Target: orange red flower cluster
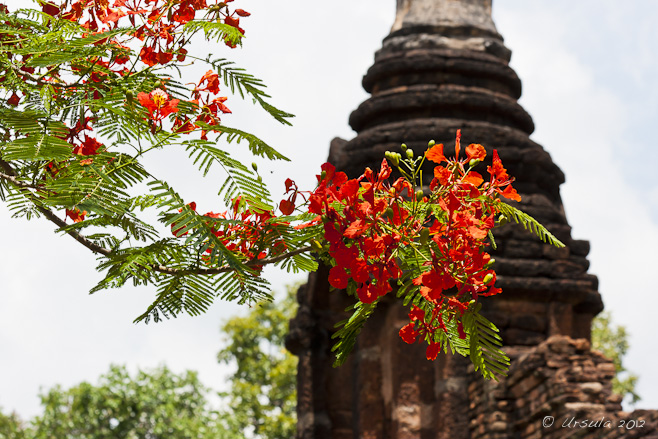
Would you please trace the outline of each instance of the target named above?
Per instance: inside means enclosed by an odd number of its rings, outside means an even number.
[[[350,279],[356,282],[358,299],[365,303],[371,303],[391,290],[389,280],[398,278],[401,274],[395,255],[399,245],[404,243],[408,239],[407,232],[411,224],[403,224],[410,214],[402,203],[403,190],[412,188],[410,183],[402,178],[398,179],[390,190],[384,190],[384,181],[391,175],[391,169],[387,162],[383,159],[381,169],[376,177],[369,167],[361,177],[349,180],[343,172],[335,172],[335,167],[327,162],[322,167],[323,175],[319,176],[319,185],[309,198],[309,212],[320,216],[324,224],[324,238],[329,244],[328,254],[335,260],[335,266],[330,269],[329,281],[332,286],[339,289],[346,288]],[[389,220],[385,215],[388,209],[393,210]]]
[[[133,36],[145,42],[139,54],[141,59],[146,65],[165,64],[171,61],[175,55],[184,57],[187,52],[183,47],[186,43],[178,37],[181,27],[197,17],[197,12],[207,11],[205,19],[223,23],[236,29],[244,36],[245,32],[239,25],[240,17],[248,17],[249,13],[241,9],[229,10],[228,4],[235,0],[182,0],[174,2],[162,0],[93,0],[78,0],[64,5],[48,2],[42,3],[42,11],[50,15],[79,23],[91,32],[96,33],[118,28],[120,20],[128,20],[131,26],[137,28]],[[226,39],[225,44],[230,47],[236,47],[234,40]]]
[[[418,337],[429,340],[426,350],[426,358],[429,360],[435,360],[441,349],[441,344],[433,340],[435,331],[439,330],[448,331],[443,321],[441,312],[439,313],[440,308],[434,307],[427,322],[425,318],[425,311],[414,305],[409,313],[410,323],[400,329],[399,334],[403,341],[409,344],[412,344],[417,341]]]
[[[194,99],[191,102],[197,107],[201,109],[200,113],[196,118],[196,122],[202,122],[213,127],[218,127],[220,122],[218,112],[225,114],[231,113],[231,111],[224,103],[228,97],[216,96],[219,92],[219,77],[217,73],[209,70],[202,77],[192,93]],[[176,119],[176,125],[180,132],[187,132],[197,127],[197,125],[191,123],[189,119],[183,120]],[[207,140],[207,131],[202,129],[201,138]],[[220,130],[216,129],[212,130],[216,132]]]
[[[251,15],[243,9],[231,9],[232,0],[183,0],[172,2],[168,0],[70,0],[63,2],[46,1],[41,3],[41,11],[55,18],[79,23],[87,31],[80,36],[89,37],[129,25],[134,29],[131,33],[93,40],[90,44],[103,48],[104,55],[72,60],[68,63],[52,65],[30,65],[32,54],[17,55],[10,51],[8,55],[16,67],[15,73],[29,84],[35,81],[52,84],[54,98],[64,105],[72,99],[85,99],[102,100],[110,90],[107,84],[136,73],[133,66],[138,59],[147,66],[164,65],[185,60],[189,42],[183,31],[183,26],[195,19],[213,23],[219,22],[237,29],[240,36],[245,33],[239,21]],[[201,139],[207,139],[207,131],[219,132],[220,114],[232,113],[225,103],[227,98],[219,95],[219,75],[209,70],[201,78],[192,92],[191,105],[179,107],[180,100],[171,98],[167,91],[166,78],[156,83],[152,90],[136,93],[139,105],[145,108],[152,132],[162,129],[163,121],[173,113],[174,132],[187,133],[201,129]],[[71,144],[72,156],[90,156],[98,154],[106,148],[93,134],[95,120],[87,116],[89,109],[85,106],[79,110],[79,120],[67,135],[58,136]],[[9,35],[0,37],[7,46],[14,47],[16,53],[22,53],[23,40]],[[15,107],[21,104],[22,95],[14,90],[6,100],[7,104]],[[49,163],[50,168],[44,170],[52,176],[52,168],[63,169],[67,166],[66,161],[59,163]],[[126,91],[126,103],[132,109],[132,91]],[[235,47],[235,41],[228,38],[224,41],[228,47]],[[91,164],[93,159],[83,158],[81,164]],[[0,9],[8,14],[6,6],[0,4]],[[184,115],[180,108],[187,109]],[[6,77],[0,77],[1,84]],[[67,65],[71,72],[66,72]]]
[[[82,222],[87,214],[87,211],[80,211],[77,207],[72,210],[66,209],[66,216],[72,219],[74,223]]]
[[[142,105],[148,110],[150,118],[154,121],[160,121],[168,115],[180,111],[177,107],[179,100],[175,99],[171,100],[168,94],[163,89],[157,89],[147,94],[142,92],[138,94],[138,99],[141,105]]]
[[[283,253],[287,248],[285,243],[276,232],[276,228],[288,224],[277,219],[272,211],[254,209],[246,206],[242,198],[238,197],[232,201],[231,210],[220,213],[208,212],[202,216],[211,219],[222,219],[230,221],[208,221],[212,228],[212,234],[218,238],[228,251],[240,255],[248,261],[277,256]],[[187,235],[187,232],[182,233],[182,228],[173,223],[171,226],[172,234],[178,237]],[[187,205],[196,213],[196,203],[192,202]],[[213,252],[213,243],[204,251],[209,254]],[[263,268],[260,264],[251,266],[258,272]]]
[[[280,211],[285,215],[289,215],[293,214],[295,207],[296,198],[300,192],[296,184],[292,179],[288,178],[285,182],[286,189],[285,194],[289,194],[288,199],[284,199],[280,201],[279,207]]]
[[[368,168],[358,179],[351,179],[328,163],[323,164],[318,186],[309,199],[309,212],[319,215],[313,222],[323,222],[325,240],[329,245],[326,251],[333,262],[328,281],[334,288],[345,289],[351,281],[355,283],[358,299],[365,304],[372,303],[392,290],[390,283],[411,270],[412,284],[423,298],[421,308],[414,307],[410,315],[410,323],[400,330],[400,337],[409,344],[421,338],[428,342],[427,358],[434,359],[441,348],[433,336],[436,330],[447,331],[443,318],[456,319],[456,325],[461,337],[466,338],[461,318],[472,302],[483,296],[497,295],[501,290],[495,286],[496,272],[491,268],[493,260],[485,250],[488,245],[487,236],[495,224],[499,195],[518,201],[520,197],[511,185],[512,181],[495,150],[489,167],[490,179],[486,183],[482,176],[470,168],[487,157],[483,145],[471,144],[465,149],[466,158],[460,159],[460,135],[458,131],[455,149],[455,158],[447,159],[443,153],[443,145],[433,145],[421,159],[408,159],[409,164],[422,159],[436,162],[428,196],[421,191],[414,192],[415,178],[400,177],[390,186],[387,181],[393,170],[385,159],[377,176]],[[399,156],[387,155],[394,165],[399,166]]]

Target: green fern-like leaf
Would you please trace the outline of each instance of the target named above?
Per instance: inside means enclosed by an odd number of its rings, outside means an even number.
[[[331,349],[335,354],[336,358],[332,367],[339,367],[344,363],[353,349],[357,337],[365,323],[377,306],[378,300],[369,304],[365,304],[360,301],[345,311],[353,311],[352,316],[348,319],[337,323],[334,327],[340,327],[340,329],[332,335],[332,338],[337,338],[338,340]],[[351,284],[355,285],[352,281]]]
[[[128,28],[119,28],[111,30],[92,34],[81,38],[76,38],[72,39],[67,43],[73,47],[79,47],[90,46],[95,44],[103,40],[107,39],[111,39],[117,35],[128,34],[134,31]]]
[[[484,378],[498,380],[498,376],[505,376],[510,364],[510,358],[500,349],[502,346],[502,340],[499,334],[499,330],[493,324],[480,314],[481,304],[477,305],[466,311],[462,317],[464,329],[468,335],[469,343],[470,359],[474,366],[476,371],[480,371]]]
[[[171,247],[177,245],[169,240],[162,240],[145,247],[132,247],[124,249],[114,249],[110,255],[101,257],[101,261],[97,267],[97,271],[104,272],[105,276],[99,283],[90,290],[90,294],[101,290],[111,288],[119,288],[126,284],[130,279],[134,285],[147,285],[155,282],[156,278],[153,268],[165,254],[171,253]],[[183,259],[184,253],[179,250],[179,258]]]
[[[205,35],[206,39],[213,40],[220,42],[226,41],[237,45],[241,45],[243,34],[236,28],[225,23],[197,20],[193,20],[187,23],[186,23],[183,30],[188,33],[194,33],[198,31],[203,31]]]
[[[74,231],[80,231],[86,228],[93,227],[118,227],[126,233],[126,237],[135,239],[141,241],[155,240],[157,236],[157,231],[150,225],[143,222],[131,215],[115,216],[108,216],[107,215],[88,219],[80,222],[71,224],[58,230],[62,232]],[[87,235],[88,238],[93,235]]]
[[[261,80],[245,72],[244,68],[235,67],[233,62],[223,59],[218,59],[211,62],[214,68],[218,70],[218,73],[222,75],[225,84],[229,85],[232,93],[238,92],[243,99],[246,95],[250,95],[260,106],[279,122],[285,125],[292,125],[287,119],[294,117],[294,115],[281,110],[268,103],[265,99],[271,97],[264,92],[265,86]]]
[[[201,140],[185,141],[186,149],[193,161],[206,176],[214,162],[223,168],[227,175],[226,179],[219,191],[219,195],[224,197],[224,201],[228,205],[237,197],[243,197],[250,207],[263,211],[273,209],[269,192],[253,171],[231,157],[228,153],[213,146],[211,142]]]
[[[46,114],[40,111],[31,110],[19,111],[7,108],[0,108],[0,124],[4,129],[9,128],[26,135],[42,135],[44,132],[44,127],[41,122],[46,116]]]
[[[135,319],[135,323],[142,321],[148,323],[152,318],[156,323],[164,318],[175,317],[183,312],[192,316],[197,316],[206,311],[213,303],[215,296],[214,286],[212,280],[206,276],[200,276],[189,275],[185,276],[167,276],[162,278],[158,283],[158,290],[156,299],[149,307],[146,312]]]
[[[162,217],[162,221],[176,231],[177,236],[181,237],[187,234],[185,244],[199,248],[212,249],[209,254],[210,262],[215,266],[220,266],[226,264],[238,272],[252,272],[237,255],[227,249],[222,241],[213,233],[212,220],[198,214],[185,204],[183,200],[167,183],[157,180],[149,184],[153,195],[159,199],[158,207],[165,208]],[[179,213],[170,214],[171,210]]]
[[[22,191],[8,191],[8,197],[7,195],[9,209],[12,214],[12,217],[16,218],[23,217],[29,220],[33,217],[39,218],[41,214],[33,202],[32,197],[28,196],[26,192]]]
[[[512,221],[522,225],[527,230],[535,234],[543,241],[560,248],[565,247],[563,243],[552,234],[541,224],[529,215],[522,211],[512,206],[502,202],[496,205],[497,207],[502,214]]]
[[[277,151],[261,139],[254,135],[238,129],[229,127],[222,124],[219,128],[220,132],[219,137],[225,136],[227,142],[231,144],[234,140],[238,144],[243,140],[247,141],[249,145],[248,146],[252,154],[256,156],[265,157],[271,160],[282,160],[289,161],[289,159]],[[201,127],[208,130],[212,130],[218,128],[198,121],[195,123]]]
[[[272,300],[269,290],[269,283],[264,279],[258,276],[253,272],[246,273],[238,271],[233,271],[211,276],[189,274],[185,275],[166,275],[157,277],[158,293],[156,299],[143,314],[137,317],[135,321],[148,323],[151,319],[156,322],[166,318],[175,317],[183,312],[193,316],[206,312],[216,298],[229,301],[236,300],[241,304],[247,303],[252,304],[259,301]]]
[[[468,336],[464,339],[460,338],[460,334],[458,328],[458,318],[454,315],[450,316],[446,315],[455,311],[447,311],[445,306],[442,316],[446,329],[446,332],[439,330],[434,332],[434,342],[439,342],[441,345],[444,353],[458,354],[465,357],[469,356],[470,352],[470,345]],[[427,316],[429,313],[425,312]],[[420,304],[415,305],[419,306]]]

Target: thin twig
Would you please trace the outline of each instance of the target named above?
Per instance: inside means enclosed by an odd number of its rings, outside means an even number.
[[[38,187],[21,181],[19,180],[13,175],[8,172],[9,170],[3,165],[7,163],[0,159],[0,165],[6,170],[7,174],[0,172],[0,178],[8,181],[15,186],[22,189],[38,189]]]
[[[156,271],[167,274],[176,275],[198,274],[205,275],[209,275],[222,273],[232,271],[235,269],[229,266],[206,269],[190,269],[184,270],[171,268],[163,266],[155,266],[151,267]],[[306,246],[275,257],[260,259],[253,259],[243,265],[250,267],[266,265],[282,261],[293,256],[313,250],[311,246]]]
[[[46,81],[31,74],[22,70],[18,67],[13,64],[9,64],[10,68],[14,71],[16,75],[20,77],[24,80],[29,80],[44,86],[49,85],[54,87],[63,88],[80,88],[81,86],[78,82],[69,84],[70,83],[54,82]]]

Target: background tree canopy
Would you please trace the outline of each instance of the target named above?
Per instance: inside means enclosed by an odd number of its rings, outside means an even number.
[[[140,371],[132,377],[124,367],[112,366],[109,372],[101,377],[97,385],[83,382],[67,390],[57,386],[41,395],[43,414],[24,424],[15,417],[0,418],[0,439],[22,438],[30,439],[73,438],[107,439],[112,438],[148,438],[203,439],[232,437],[219,413],[208,408],[205,389],[193,371],[177,375],[165,367],[149,371]]]
[[[237,363],[237,369],[230,377],[231,388],[223,395],[228,398],[230,408],[227,414],[231,431],[252,431],[255,438],[270,439],[287,439],[295,437],[296,425],[296,377],[297,359],[284,348],[284,339],[288,331],[288,322],[295,315],[297,307],[295,296],[298,286],[289,288],[286,296],[281,301],[267,302],[255,307],[246,317],[236,317],[231,319],[221,328],[228,340],[228,346],[220,351],[218,355],[219,362]]]
[[[222,331],[228,339],[228,346],[219,352],[219,361],[237,365],[236,371],[229,377],[230,389],[220,394],[224,407],[220,409],[213,409],[208,399],[210,392],[199,380],[195,372],[189,371],[179,375],[174,373],[165,366],[131,375],[124,366],[112,366],[109,372],[101,377],[96,385],[84,382],[65,390],[57,386],[40,395],[44,414],[24,423],[14,414],[7,415],[0,412],[0,439],[209,439],[240,439],[247,437],[258,439],[286,439],[294,437],[296,420],[296,358],[283,348],[284,337],[288,330],[288,321],[296,312],[295,293],[298,287],[290,287],[285,296],[274,302],[266,302],[253,308],[245,317],[234,317],[223,324]]]
[[[610,311],[607,311],[600,314],[593,320],[592,327],[592,349],[599,350],[607,357],[613,360],[615,366],[616,374],[612,381],[614,393],[624,396],[625,400],[633,404],[637,403],[641,398],[636,392],[636,387],[638,376],[628,371],[623,364],[623,358],[629,349],[628,334],[625,327],[613,325]]]

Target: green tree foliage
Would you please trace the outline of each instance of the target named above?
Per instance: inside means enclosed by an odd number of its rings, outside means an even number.
[[[226,429],[219,413],[209,409],[205,396],[207,392],[193,371],[178,376],[165,367],[147,372],[141,371],[132,377],[124,367],[112,366],[109,372],[101,377],[98,386],[83,382],[67,390],[56,386],[40,396],[44,412],[27,424],[23,424],[14,416],[0,415],[0,439],[169,439],[238,439]]]
[[[623,358],[629,349],[628,334],[624,326],[613,325],[610,312],[603,312],[593,320],[592,329],[592,348],[600,351],[609,358],[612,359],[616,371],[616,375],[613,379],[613,391],[623,396],[632,404],[636,403],[641,399],[635,390],[638,376],[628,371],[623,364]]]
[[[27,435],[25,425],[21,421],[14,413],[7,415],[0,411],[0,439],[28,439],[31,437]]]
[[[241,439],[247,437],[258,439],[289,439],[295,436],[296,412],[296,358],[283,348],[288,322],[296,312],[295,287],[289,287],[286,295],[280,300],[262,303],[254,308],[244,317],[234,317],[223,324],[222,331],[230,343],[218,355],[220,361],[236,365],[237,369],[229,378],[230,390],[221,394],[229,408],[222,411],[210,410],[206,396],[208,392],[193,371],[178,376],[165,367],[149,371],[141,371],[132,377],[124,367],[112,366],[109,372],[101,377],[98,386],[83,382],[67,390],[57,386],[40,396],[44,414],[27,423],[22,421],[14,414],[7,415],[0,412],[0,439],[108,439],[112,438],[187,439]]]
[[[233,431],[253,432],[253,437],[260,439],[287,439],[295,437],[296,411],[296,373],[297,359],[283,348],[285,335],[288,331],[288,322],[295,314],[297,306],[295,298],[296,287],[289,287],[286,296],[281,300],[259,304],[246,317],[235,317],[227,321],[222,329],[230,341],[228,346],[219,352],[218,358],[222,362],[237,365],[237,369],[230,378],[231,386],[228,394],[230,408],[226,419]]]
[[[223,102],[228,88],[254,103],[280,123],[288,125],[292,115],[273,106],[262,81],[223,58],[215,57],[243,41],[238,19],[250,14],[225,2],[182,2],[170,0],[139,1],[137,6],[92,2],[35,3],[33,7],[10,12],[0,3],[0,200],[6,201],[15,217],[44,217],[99,257],[99,270],[105,275],[91,292],[131,284],[156,286],[158,292],[151,306],[136,319],[147,322],[186,313],[198,316],[218,297],[250,304],[270,297],[268,282],[260,276],[261,265],[277,263],[290,271],[309,270],[317,267],[305,245],[311,229],[297,233],[287,221],[274,218],[275,205],[258,172],[232,157],[232,151],[239,147],[267,160],[288,160],[260,138],[225,123],[230,110]],[[228,215],[196,212],[194,200],[185,200],[174,186],[144,166],[145,157],[157,150],[184,150],[202,175],[212,172],[218,195],[216,209],[232,206]],[[257,231],[258,241],[252,245],[235,248],[247,234]],[[209,54],[207,45],[195,43],[203,34],[209,43],[217,43]],[[191,61],[209,71],[199,78],[199,71],[191,68]]]

